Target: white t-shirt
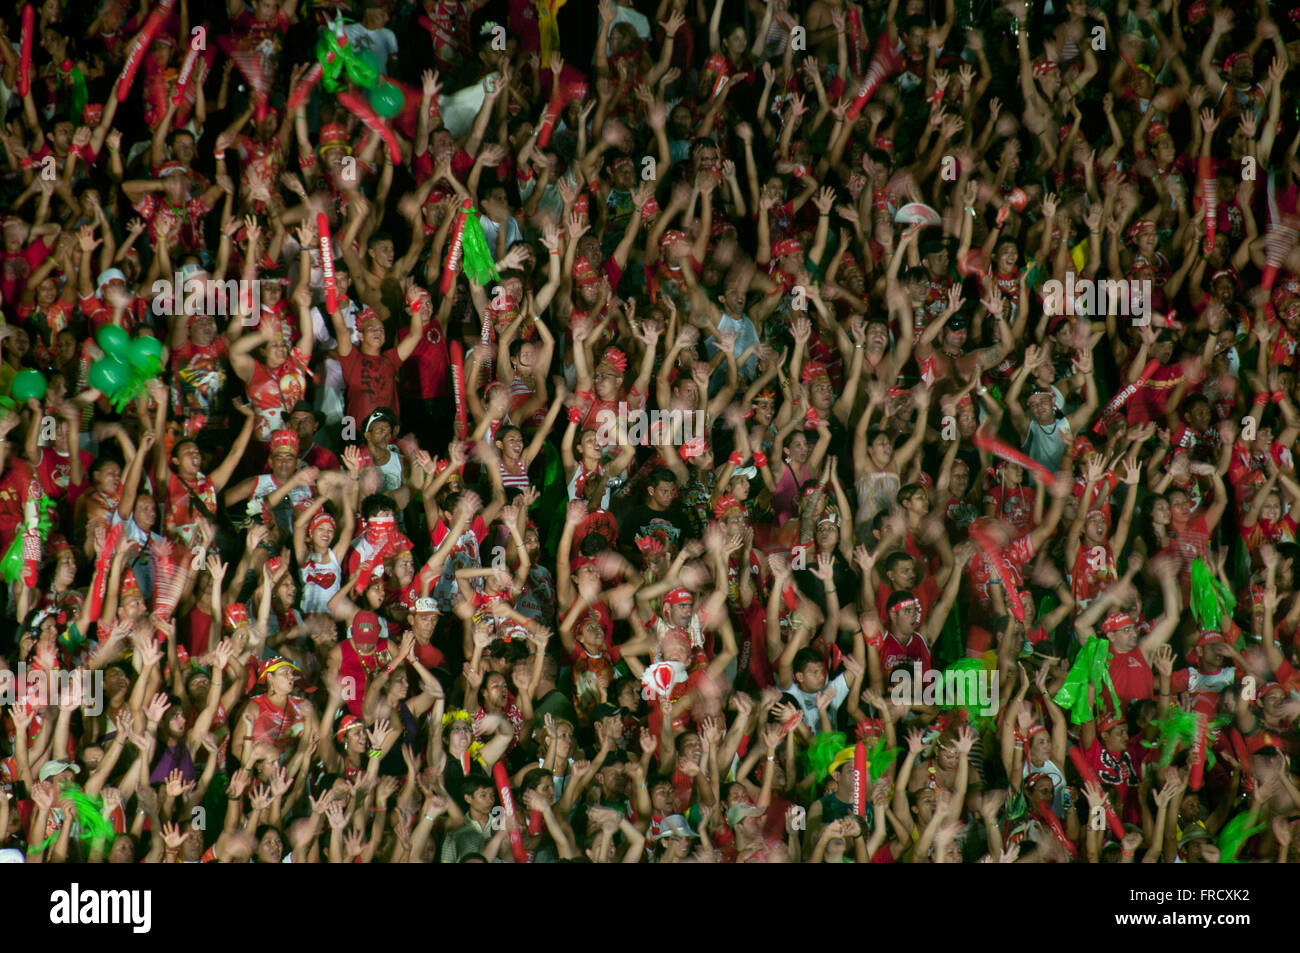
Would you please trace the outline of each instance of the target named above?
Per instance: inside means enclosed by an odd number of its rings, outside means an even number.
[[[796,683],[786,686],[781,689],[796,698],[802,710],[804,723],[816,732],[819,722],[819,714],[817,706],[818,693],[808,693],[799,688]],[[834,698],[827,710],[828,717],[833,726],[839,708],[848,697],[849,687],[845,674],[842,673],[828,684],[835,690]]]
[[[371,31],[358,23],[351,23],[343,27],[350,43],[357,52],[373,51],[378,59],[381,73],[386,74],[389,57],[397,54],[398,42],[395,33],[386,27]]]

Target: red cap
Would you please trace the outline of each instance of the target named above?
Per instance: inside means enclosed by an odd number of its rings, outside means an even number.
[[[374,612],[367,610],[361,610],[356,613],[350,627],[350,634],[353,641],[361,645],[372,646],[376,645],[379,639],[380,631],[380,621]]]
[[[1112,712],[1103,715],[1099,715],[1097,725],[1098,734],[1103,733],[1124,722],[1124,719],[1116,712]]]

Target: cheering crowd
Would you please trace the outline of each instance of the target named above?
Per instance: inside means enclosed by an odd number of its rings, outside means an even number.
[[[44,1],[7,14],[0,28],[0,575],[0,860],[8,862],[1287,863],[1300,801],[1292,757],[1300,706],[1300,481],[1293,466],[1300,405],[1300,113],[1295,108],[1300,6],[1166,1],[811,0],[423,0]]]

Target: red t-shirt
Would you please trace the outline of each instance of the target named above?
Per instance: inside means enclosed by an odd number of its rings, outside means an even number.
[[[319,446],[312,446],[302,458],[304,463],[322,470],[339,470],[341,466],[338,456],[327,448]]]
[[[425,322],[422,338],[413,355],[415,359],[414,367],[407,370],[404,375],[409,385],[413,383],[419,386],[409,388],[417,391],[423,400],[450,397],[449,376],[450,357],[446,337],[440,324],[436,319]],[[409,328],[402,328],[398,334],[398,341],[404,340],[410,333]]]
[[[71,470],[71,457],[67,454],[60,454],[52,447],[41,448],[41,457],[36,471],[43,491],[53,499],[60,500],[66,498],[71,506],[89,485],[89,469],[95,460],[88,451],[79,451],[83,470],[83,478],[80,484],[70,486]]]
[[[885,633],[880,650],[881,665],[884,672],[889,674],[895,667],[909,665],[914,662],[920,662],[923,669],[929,669],[931,665],[931,654],[925,639],[920,632],[915,632],[905,646],[891,633]]]
[[[359,349],[353,348],[346,357],[340,359],[346,387],[346,412],[355,419],[360,429],[367,416],[377,408],[383,406],[390,408],[400,417],[397,387],[398,376],[402,363],[395,348],[374,356],[363,354]]]
[[[1152,670],[1149,663],[1143,655],[1139,647],[1127,653],[1112,653],[1109,668],[1111,679],[1117,694],[1123,704],[1135,700],[1152,698],[1154,686]]]
[[[17,252],[0,251],[0,292],[3,296],[4,311],[13,321],[21,294],[26,284],[29,275],[37,269],[52,252],[54,247],[53,242],[42,239]]]

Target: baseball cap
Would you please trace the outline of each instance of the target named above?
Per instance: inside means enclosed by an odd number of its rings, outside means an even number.
[[[692,829],[686,818],[680,814],[675,814],[665,817],[660,823],[658,837],[678,837],[695,838],[699,836],[698,832]]]
[[[748,466],[734,468],[732,472],[732,477],[743,477],[749,480],[754,480],[758,473],[757,467],[750,465]]]
[[[356,613],[350,627],[350,635],[353,641],[363,645],[376,645],[378,641],[380,632],[380,625],[378,617],[374,612],[367,610],[361,610]]]
[[[415,600],[414,609],[414,614],[437,614],[437,610],[435,600],[431,597],[420,597]]]
[[[1098,734],[1108,731],[1117,726],[1124,724],[1124,720],[1116,711],[1098,716],[1097,729]]]
[[[124,285],[127,279],[123,271],[117,268],[108,268],[99,274],[97,281],[97,293],[101,293],[104,287],[111,282],[116,281],[121,281]]]
[[[76,764],[72,762],[60,760],[49,760],[40,768],[38,780],[43,781],[51,779],[66,770],[70,770],[75,774],[80,773],[80,767]]]
[[[0,850],[0,864],[25,863],[25,857],[22,851],[16,848],[5,848]]]
[[[373,424],[380,421],[386,421],[395,429],[398,425],[398,421],[395,413],[392,409],[382,406],[376,408],[366,419],[364,429],[367,433]]]
[[[754,805],[741,802],[734,804],[728,809],[726,817],[728,825],[733,826],[741,822],[744,818],[764,814],[765,810]]]
[[[626,714],[626,709],[621,706],[608,702],[604,702],[597,706],[592,713],[592,722],[594,723],[609,717],[621,717]]]

